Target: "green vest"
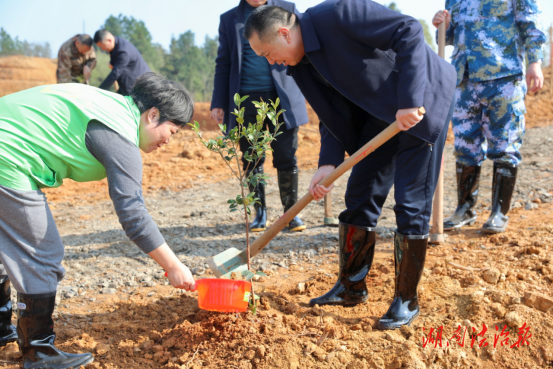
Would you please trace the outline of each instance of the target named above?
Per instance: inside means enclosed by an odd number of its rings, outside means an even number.
[[[36,87],[0,98],[0,185],[19,190],[32,190],[49,187],[59,187],[67,177],[78,182],[96,181],[106,177],[105,168],[86,150],[85,135],[90,120],[97,120],[118,133],[137,146],[139,142],[140,113],[132,98],[123,96],[85,85],[69,83]]]

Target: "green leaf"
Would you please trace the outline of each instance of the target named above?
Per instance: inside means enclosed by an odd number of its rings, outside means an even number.
[[[248,282],[250,280],[253,278],[254,274],[254,273],[248,270],[244,270],[243,272],[242,270],[242,274]]]
[[[248,98],[249,98],[249,95],[245,95],[247,96],[243,96],[240,100],[240,103],[243,102]]]
[[[234,96],[234,104],[238,106],[239,106],[241,101],[240,100],[240,96],[237,92]]]

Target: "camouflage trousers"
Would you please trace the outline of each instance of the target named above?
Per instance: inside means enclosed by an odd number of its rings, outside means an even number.
[[[523,75],[516,75],[495,80],[480,82],[471,82],[465,77],[456,90],[456,105],[452,120],[453,130],[455,138],[454,142],[456,161],[464,165],[471,166],[479,165],[488,157],[494,161],[518,165],[521,160],[520,148],[525,131],[525,120],[524,115],[526,111],[524,101],[527,88]]]

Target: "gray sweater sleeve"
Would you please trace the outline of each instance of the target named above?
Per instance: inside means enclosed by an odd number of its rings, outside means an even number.
[[[85,138],[86,146],[88,150],[106,169],[110,197],[113,203],[120,222],[128,237],[145,253],[149,253],[165,243],[164,239],[145,206],[142,190],[142,162],[139,148],[119,134],[98,121],[89,122]]]

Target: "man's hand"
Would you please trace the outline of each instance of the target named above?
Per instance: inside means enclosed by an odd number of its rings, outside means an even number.
[[[432,20],[432,23],[437,29],[439,25],[440,24],[445,21],[445,26],[446,30],[448,29],[451,21],[451,15],[448,10],[444,10],[442,11],[438,11],[435,15]]]
[[[529,64],[526,75],[526,81],[529,92],[536,92],[543,88],[544,78],[540,63],[536,62]],[[533,81],[533,87],[532,83]]]
[[[403,131],[405,131],[413,127],[423,119],[423,115],[419,115],[419,108],[411,108],[407,109],[399,109],[396,115],[396,120],[397,128]]]
[[[334,184],[331,184],[328,188],[318,184],[318,183],[335,169],[335,166],[331,165],[325,165],[320,167],[313,177],[311,181],[309,186],[309,190],[312,195],[316,201],[319,201],[334,188]]]
[[[218,124],[222,124],[223,123],[224,115],[224,110],[220,108],[215,108],[211,110],[211,119],[215,120]]]
[[[83,73],[85,80],[85,81],[88,85],[88,81],[90,80],[91,74],[91,70],[89,66],[87,65],[85,65],[83,69]]]

